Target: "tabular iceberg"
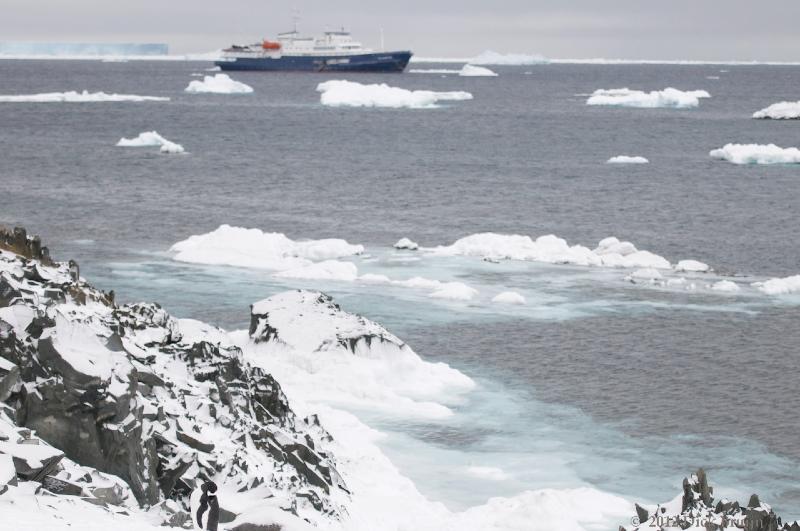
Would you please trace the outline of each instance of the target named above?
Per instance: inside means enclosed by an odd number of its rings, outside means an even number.
[[[800,149],[794,147],[788,148],[783,148],[773,144],[764,145],[756,144],[727,144],[721,148],[715,149],[708,153],[713,158],[727,161],[732,163],[741,165],[746,164],[796,164],[800,163]]]
[[[444,101],[459,101],[472,99],[472,94],[463,91],[445,92],[439,92],[424,90],[409,90],[384,84],[364,84],[342,80],[333,80],[321,83],[317,87],[317,91],[321,93],[320,100],[323,105],[337,107],[375,107],[398,108],[429,109],[438,107],[437,103]]]
[[[97,92],[91,93],[85,90],[79,93],[75,91],[51,93],[44,93],[25,95],[0,95],[0,103],[81,103],[104,102],[135,102],[158,101],[170,101],[169,97],[161,97],[145,96],[122,94],[107,94],[103,92]]]
[[[611,89],[597,89],[586,101],[587,105],[614,106],[644,108],[692,108],[698,106],[701,98],[709,98],[710,94],[705,90],[684,91],[669,87],[660,91],[646,92],[627,88]]]
[[[646,164],[650,162],[647,158],[640,156],[636,156],[618,155],[610,158],[606,162],[609,164]]]

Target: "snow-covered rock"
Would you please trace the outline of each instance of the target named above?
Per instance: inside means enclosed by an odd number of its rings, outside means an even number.
[[[791,119],[800,119],[800,101],[792,102],[783,101],[769,106],[754,113],[752,118],[761,119],[776,119],[780,120]]]
[[[492,302],[496,303],[518,305],[522,305],[526,304],[525,298],[520,294],[516,292],[512,291],[506,291],[498,294],[492,298]]]
[[[0,95],[0,103],[82,103],[105,102],[135,102],[158,101],[169,101],[170,97],[162,97],[144,96],[124,94],[107,94],[103,92],[97,92],[91,93],[85,90],[79,93],[74,91],[53,93],[44,93],[24,95]]]
[[[438,92],[426,90],[410,90],[383,84],[364,84],[343,80],[331,80],[321,83],[317,87],[317,91],[321,93],[320,101],[323,105],[337,107],[374,107],[427,109],[438,107],[438,103],[444,101],[459,101],[472,99],[472,94],[463,91],[443,92]]]
[[[458,76],[467,77],[496,77],[498,74],[491,70],[487,68],[473,65],[469,64],[465,64],[459,72]]]
[[[419,245],[415,242],[406,237],[403,237],[395,243],[393,247],[397,249],[412,250],[419,250]]]
[[[741,165],[746,164],[796,164],[800,163],[800,149],[795,147],[785,148],[780,147],[774,144],[763,145],[759,144],[734,144],[730,143],[720,148],[709,151],[710,157]]]
[[[253,92],[253,88],[244,83],[236,81],[226,74],[217,74],[213,76],[204,76],[203,80],[192,80],[185,89],[185,92],[196,94],[204,93],[219,94],[248,94]]]
[[[116,146],[123,147],[141,147],[156,146],[160,147],[160,151],[164,153],[183,153],[184,149],[181,145],[168,140],[155,131],[141,132],[137,137],[129,139],[123,137],[117,142]]]
[[[281,233],[264,232],[258,229],[249,229],[224,225],[211,232],[192,236],[171,246],[170,251],[175,252],[174,259],[178,261],[212,265],[226,265],[283,271],[305,267],[315,262],[333,259],[360,254],[364,251],[364,246],[351,244],[341,239],[328,239],[297,241],[291,239]]]
[[[627,88],[609,89],[597,89],[585,102],[589,105],[614,106],[645,108],[692,108],[698,106],[701,98],[709,98],[710,94],[705,90],[684,91],[669,87],[660,91],[646,92]]]
[[[610,158],[606,162],[609,164],[646,164],[650,162],[647,158],[640,156],[636,156],[618,155]]]

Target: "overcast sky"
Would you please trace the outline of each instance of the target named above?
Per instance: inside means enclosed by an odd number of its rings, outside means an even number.
[[[382,27],[387,49],[411,49],[416,55],[468,57],[489,49],[501,52],[536,53],[553,58],[593,58],[747,60],[800,61],[800,0],[548,0],[301,0],[278,2],[247,0],[135,0],[122,2],[105,0],[0,0],[0,41],[137,42],[163,42],[169,44],[172,54],[215,50],[233,43],[251,42],[291,28],[294,11],[300,15],[299,29],[307,34],[344,26],[368,46],[378,47]]]

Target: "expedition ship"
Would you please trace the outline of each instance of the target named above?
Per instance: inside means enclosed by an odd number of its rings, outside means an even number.
[[[223,70],[341,72],[402,72],[406,67],[412,55],[410,51],[377,52],[363,47],[361,43],[353,40],[348,31],[327,31],[320,37],[303,37],[295,30],[279,34],[276,41],[264,40],[260,43],[242,46],[235,45],[223,51],[223,57],[214,63]]]

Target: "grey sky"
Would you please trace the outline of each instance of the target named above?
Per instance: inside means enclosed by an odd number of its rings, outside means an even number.
[[[294,9],[300,14],[299,28],[308,34],[343,25],[366,44],[377,48],[381,26],[384,30],[387,48],[411,49],[419,56],[471,56],[487,49],[503,52],[536,53],[555,58],[589,58],[753,60],[800,61],[800,0],[605,0],[540,1],[536,0],[369,0],[301,0],[278,2],[247,0],[134,0],[119,2],[101,0],[0,0],[0,40],[139,42],[168,42],[173,53],[209,51],[237,42],[251,42],[290,28]]]

